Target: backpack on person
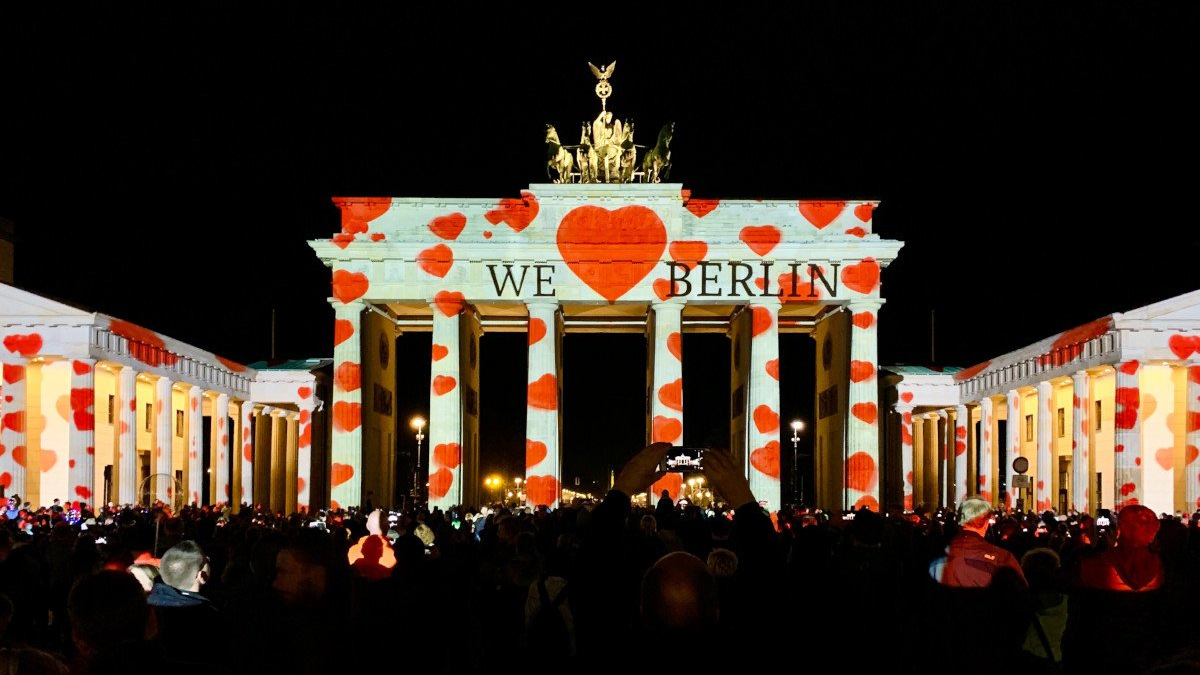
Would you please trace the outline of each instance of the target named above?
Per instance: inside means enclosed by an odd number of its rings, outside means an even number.
[[[538,609],[526,626],[525,638],[526,648],[529,653],[554,656],[569,656],[573,654],[571,629],[563,615],[561,606],[567,602],[568,588],[564,585],[556,596],[551,600],[546,584],[546,574],[541,574],[536,581],[539,599]]]

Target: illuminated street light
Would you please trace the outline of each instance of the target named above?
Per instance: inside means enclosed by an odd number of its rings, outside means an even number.
[[[422,501],[422,491],[420,487],[423,482],[420,477],[422,460],[422,442],[425,437],[423,430],[426,424],[426,420],[420,416],[416,416],[410,421],[410,425],[415,431],[415,437],[417,444],[414,466],[413,481],[413,500],[419,505]]]
[[[792,421],[790,425],[793,431],[792,439],[793,445],[793,470],[792,474],[793,490],[793,495],[798,495],[798,502],[800,506],[804,506],[804,490],[803,477],[799,476],[799,491],[797,494],[797,477],[800,473],[800,469],[798,461],[799,454],[798,449],[800,438],[799,433],[804,429],[804,421],[797,419]]]

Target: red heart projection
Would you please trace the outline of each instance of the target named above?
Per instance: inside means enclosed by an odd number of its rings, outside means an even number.
[[[545,322],[539,318],[530,318],[528,325],[528,344],[531,346],[537,343],[545,336],[547,331]]]
[[[966,451],[966,442],[960,440],[955,442],[955,456],[963,455]]]
[[[877,262],[870,258],[866,258],[858,263],[843,268],[841,275],[843,284],[848,288],[861,294],[868,294],[872,292],[878,287],[880,279],[880,268]]]
[[[875,366],[870,362],[866,361],[852,360],[850,366],[850,378],[852,382],[861,382],[871,378],[875,373]]]
[[[446,467],[452,469],[459,467],[461,459],[461,449],[459,443],[443,443],[434,447],[432,460],[434,465]]]
[[[343,484],[350,480],[355,474],[355,468],[351,465],[338,463],[334,462],[331,468],[331,486],[337,486]]]
[[[707,243],[703,241],[677,241],[671,243],[669,247],[669,252],[672,259],[677,262],[686,265],[688,269],[694,268],[698,262],[705,259],[708,249]]]
[[[804,280],[802,276],[786,273],[778,276],[778,285],[781,301],[785,303],[812,301],[819,300],[821,296],[820,286]],[[793,283],[795,287],[793,293]]]
[[[1174,465],[1174,447],[1164,447],[1159,449],[1155,453],[1155,462],[1165,471],[1169,471],[1173,469]]]
[[[0,430],[5,428],[19,433],[24,431],[25,427],[25,416],[20,412],[5,413],[0,420]]]
[[[521,191],[522,198],[507,198],[501,199],[496,209],[489,211],[485,214],[485,219],[494,226],[504,221],[514,232],[519,233],[527,227],[537,215],[540,208],[535,196],[530,191]]]
[[[0,370],[3,374],[3,381],[9,384],[14,384],[24,379],[25,371],[24,365],[3,364]]]
[[[771,311],[768,308],[759,306],[752,306],[752,336],[756,337],[770,328],[773,324],[773,319]]]
[[[433,344],[431,350],[432,361],[439,361],[447,356],[450,350],[446,346],[438,344]]]
[[[337,386],[343,391],[354,391],[360,388],[361,384],[361,370],[359,364],[347,361],[339,365],[335,374],[335,381]]]
[[[859,492],[871,492],[877,484],[878,474],[875,460],[865,452],[856,452],[846,460],[846,487]]]
[[[872,312],[861,312],[853,315],[852,320],[853,325],[864,330],[869,329],[874,323],[874,316]]]
[[[78,375],[84,375],[92,371],[92,366],[86,362],[75,360],[72,364],[73,372]]]
[[[1133,429],[1138,420],[1140,403],[1140,390],[1135,387],[1118,387],[1115,392],[1114,400],[1117,409],[1114,415],[1114,424],[1117,429],[1124,430]]]
[[[47,449],[43,449],[41,453],[41,471],[44,472],[51,470],[54,465],[57,461],[57,453],[53,450]]]
[[[449,469],[445,468],[441,468],[429,474],[428,485],[429,497],[439,499],[445,496],[449,492],[454,480],[453,472]]]
[[[11,457],[16,464],[23,467],[27,467],[26,447],[22,445],[23,446],[15,446],[12,450]]]
[[[91,492],[89,488],[85,486],[76,486],[74,489],[75,494],[79,497],[84,500],[90,500],[91,496]],[[3,480],[3,476],[0,476],[0,482],[4,482]],[[4,475],[5,476],[9,475],[6,472]]]
[[[370,236],[370,240],[376,242],[383,241],[387,236],[383,233],[372,233]]]
[[[851,409],[853,416],[868,424],[874,424],[877,418],[877,411],[876,404],[871,402],[861,402],[853,405]]]
[[[871,220],[875,204],[866,203],[865,204],[861,204],[855,207],[854,214],[857,218],[863,222],[868,222]]]
[[[347,432],[353,431],[359,427],[361,423],[361,404],[357,402],[336,401],[333,406],[333,420],[335,429]]]
[[[682,424],[678,419],[661,416],[655,416],[652,423],[652,436],[654,442],[659,442],[674,443],[682,434]]]
[[[868,232],[864,228],[860,227],[853,227],[845,231],[845,234],[856,237],[860,238],[864,238]]]
[[[369,288],[369,280],[365,274],[340,269],[334,271],[332,277],[332,294],[343,304],[349,303],[365,295]]]
[[[43,345],[43,340],[40,334],[35,333],[24,335],[10,335],[5,337],[3,343],[5,347],[8,351],[16,353],[22,356],[30,356],[38,353],[41,349]]]
[[[332,241],[335,245],[344,250],[348,247],[348,245],[354,241],[355,237],[353,234],[339,233],[332,236]]]
[[[778,381],[779,379],[779,359],[771,359],[765,365],[765,371],[774,379]]]
[[[912,446],[913,442],[911,431],[911,420],[910,413],[904,413],[904,419],[905,423],[901,425],[901,433],[902,445],[907,446]]]
[[[666,245],[666,229],[657,215],[648,208],[640,206],[627,206],[611,211],[598,206],[587,205],[576,208],[566,214],[558,227],[557,242],[561,256],[578,278],[610,302],[616,301],[648,275],[658,264]]]
[[[1131,360],[1120,365],[1117,369],[1121,372],[1128,375],[1133,375],[1137,374],[1140,364],[1138,360]]]
[[[465,297],[462,292],[454,291],[440,291],[435,296],[434,303],[442,314],[448,317],[452,317],[458,314],[461,310],[465,301]]]
[[[302,386],[297,389],[297,393],[300,399],[308,399],[312,392],[311,388],[306,386]]]
[[[739,234],[739,239],[758,255],[762,256],[766,255],[778,245],[782,237],[780,230],[773,225],[764,225],[760,226],[747,226],[742,228]]]
[[[297,477],[297,495],[303,494],[305,489],[306,483],[305,479],[302,477]]]
[[[304,424],[302,427],[297,439],[298,447],[309,447],[311,443],[312,428],[312,424]]]
[[[1187,370],[1187,377],[1190,382],[1200,383],[1200,366],[1189,366]]]
[[[866,509],[878,513],[880,509],[878,501],[873,495],[864,495],[857,500],[854,506],[854,510]],[[911,501],[911,494],[906,498]]]
[[[767,405],[763,404],[756,407],[753,413],[753,419],[756,427],[760,433],[765,434],[778,430],[779,426],[779,415]]]
[[[663,490],[667,490],[669,496],[672,500],[676,500],[680,494],[682,485],[682,473],[672,472],[665,474],[658,480],[653,483],[650,489],[650,493],[656,497],[660,497]]]
[[[665,384],[659,389],[658,396],[660,402],[667,407],[677,411],[682,412],[683,408],[682,393],[682,377],[672,382]]]
[[[4,486],[6,490],[11,487],[12,483],[12,475],[7,471],[0,474],[0,485]]]
[[[671,283],[668,279],[660,278],[654,281],[652,285],[653,292],[661,300],[665,301],[678,295],[679,288],[678,283],[672,288]]]
[[[465,227],[467,220],[466,215],[456,212],[447,215],[434,218],[428,225],[429,230],[441,239],[450,240],[456,240]]]
[[[1200,352],[1200,336],[1191,336],[1176,334],[1168,337],[1168,345],[1170,349],[1178,358],[1183,359],[1188,357],[1194,352]]]
[[[903,402],[908,403],[912,401],[914,396],[912,392],[902,392],[899,397]]]
[[[334,346],[340,344],[351,337],[354,333],[354,326],[349,320],[343,319],[338,319],[335,321],[334,340]]]
[[[155,332],[139,325],[116,319],[110,319],[110,331],[121,336],[133,341],[129,346],[130,355],[142,362],[154,367],[158,367],[164,364],[170,366],[178,362],[179,356],[166,350],[166,345],[162,338]]]
[[[245,444],[243,447],[243,458],[245,462],[249,463],[253,463],[253,452],[251,444]]]
[[[527,479],[525,488],[527,501],[535,505],[551,505],[558,499],[558,482],[553,475],[543,475],[541,476],[531,476]]]
[[[698,218],[702,218],[712,211],[716,209],[720,201],[719,199],[692,199],[686,196],[684,205],[686,209]]]
[[[542,442],[526,438],[526,469],[531,468],[542,462],[546,457],[548,453],[547,446]]]
[[[391,199],[384,197],[356,199],[334,198],[334,200],[341,210],[341,225],[343,232],[352,234],[367,231],[369,222],[377,218],[387,212],[391,205]]]
[[[1188,445],[1185,450],[1185,466],[1191,466],[1200,456],[1200,449],[1192,445]]]
[[[818,229],[823,229],[840,215],[845,208],[847,202],[841,201],[800,201],[799,208],[801,215]]]
[[[677,360],[682,361],[682,353],[681,334],[678,332],[672,332],[667,339],[667,347],[669,351]]]
[[[444,244],[438,244],[420,252],[417,258],[418,265],[427,273],[438,278],[444,278],[454,264],[453,250]]]
[[[750,456],[750,462],[752,466],[760,472],[772,478],[778,478],[780,474],[780,445],[778,441],[773,440],[768,442],[765,446],[755,449]]]
[[[457,381],[454,377],[445,375],[438,375],[433,378],[432,385],[432,389],[435,394],[440,396],[454,390],[457,385]]]
[[[554,374],[546,373],[528,385],[527,400],[528,407],[544,410],[557,410],[557,380]]]

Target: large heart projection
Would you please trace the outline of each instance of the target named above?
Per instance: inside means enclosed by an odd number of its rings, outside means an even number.
[[[650,209],[640,206],[627,206],[612,211],[598,206],[584,205],[571,210],[560,222],[557,232],[557,243],[561,257],[578,278],[607,300],[616,301],[646,277],[659,263],[666,246],[667,234],[661,219]]]

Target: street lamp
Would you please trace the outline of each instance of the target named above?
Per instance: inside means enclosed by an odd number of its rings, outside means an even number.
[[[417,444],[416,457],[414,464],[413,483],[412,493],[415,503],[419,504],[421,501],[421,487],[422,481],[420,476],[421,472],[422,450],[421,451],[422,442],[425,437],[423,431],[427,421],[421,416],[417,416],[411,419],[410,425],[415,431],[415,436]]]
[[[798,495],[798,502],[801,507],[804,503],[803,484],[803,477],[799,476],[799,491],[797,494],[797,477],[800,472],[800,468],[798,462],[798,446],[800,439],[799,433],[804,428],[804,422],[798,419],[792,421],[790,425],[793,431],[792,439],[793,445],[793,471],[792,475],[793,489],[793,495]]]

